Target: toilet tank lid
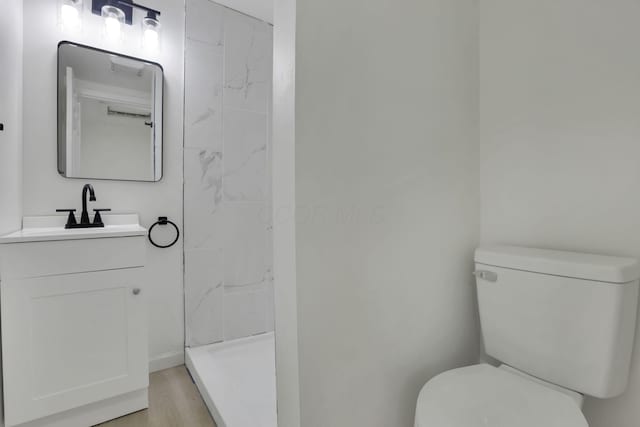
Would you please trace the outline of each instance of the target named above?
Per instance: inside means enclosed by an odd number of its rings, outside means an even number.
[[[640,278],[640,264],[636,258],[615,257],[582,253],[513,246],[488,246],[476,249],[474,258],[476,263],[506,268],[560,276],[612,283],[627,283]]]

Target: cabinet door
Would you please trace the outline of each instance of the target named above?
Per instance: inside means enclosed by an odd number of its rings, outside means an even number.
[[[10,426],[143,388],[148,387],[148,370],[145,292],[141,285],[142,268],[125,269],[4,281],[1,285],[2,354],[3,358],[5,422]]]

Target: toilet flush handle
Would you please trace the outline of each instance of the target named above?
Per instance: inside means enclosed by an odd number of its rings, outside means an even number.
[[[491,271],[483,270],[477,270],[473,272],[473,274],[476,278],[478,278],[491,282],[496,282],[498,278],[498,277],[497,273]]]

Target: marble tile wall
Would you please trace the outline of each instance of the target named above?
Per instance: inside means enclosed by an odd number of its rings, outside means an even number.
[[[207,0],[187,0],[186,10],[185,95],[184,173],[185,287],[186,342],[189,347],[258,334],[273,330],[273,302],[270,187],[270,142],[272,59],[272,27],[268,24]]]

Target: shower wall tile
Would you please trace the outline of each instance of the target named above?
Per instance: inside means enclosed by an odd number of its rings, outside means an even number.
[[[185,95],[184,146],[206,148],[213,150],[222,151],[222,118],[223,112],[222,103],[223,81],[222,74],[223,56],[220,49],[216,49],[209,44],[188,39],[186,43],[185,62]]]
[[[224,44],[223,18],[226,8],[208,0],[186,0],[186,35],[188,39],[203,41],[217,47],[221,51]]]
[[[225,291],[224,298],[224,339],[227,340],[245,337],[262,333],[267,331],[267,301],[265,289],[246,291],[242,290],[238,291]]]
[[[225,154],[224,169],[224,199],[230,201],[263,201],[267,199],[268,182],[266,172],[267,146],[268,139],[267,128],[267,114],[229,108],[225,108],[224,121],[224,150]]]
[[[272,27],[266,23],[227,9],[225,16],[224,35],[225,50],[224,61],[225,76],[224,87],[224,105],[259,112],[267,112],[272,82]]]
[[[224,340],[224,291],[221,264],[222,255],[219,250],[205,249],[207,250],[185,250],[185,281],[189,284],[185,288],[185,315],[186,339],[189,346],[201,345]]]
[[[253,335],[273,330],[273,295],[270,170],[268,164],[271,149],[269,122],[271,118],[272,28],[267,24],[206,0],[187,0],[187,32],[185,64],[184,200],[186,345],[193,346]]]
[[[224,236],[222,241],[223,253],[224,286],[227,288],[253,286],[264,284],[268,278],[271,264],[271,253],[267,238],[267,227],[265,207],[264,203],[225,203],[223,211],[225,223]]]
[[[265,291],[266,311],[265,321],[266,323],[265,327],[267,331],[273,331],[275,328],[274,310],[275,306],[274,293],[274,287],[273,278],[272,275],[267,283]]]
[[[221,152],[195,148],[184,148],[184,207],[185,249],[208,248],[219,247],[220,243],[218,237],[220,233],[221,220],[219,212],[222,199],[223,161]]]

